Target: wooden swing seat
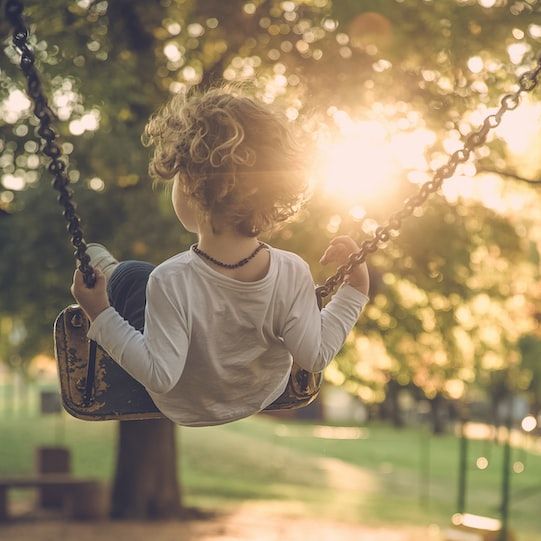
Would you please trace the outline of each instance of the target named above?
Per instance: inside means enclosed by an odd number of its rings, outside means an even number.
[[[144,387],[115,362],[108,355],[101,347],[97,346],[94,367],[89,362],[90,342],[87,337],[89,322],[82,309],[77,305],[70,305],[60,313],[55,322],[54,329],[55,354],[58,365],[63,406],[72,416],[84,420],[136,420],[164,418],[163,414],[158,410]],[[312,374],[294,365],[287,388],[279,398],[265,409],[269,411],[300,408],[309,404],[317,397],[322,379],[322,373]],[[90,375],[93,379],[90,397],[87,392],[87,379]]]

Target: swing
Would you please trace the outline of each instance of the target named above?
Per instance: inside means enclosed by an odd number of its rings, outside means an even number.
[[[87,339],[88,320],[79,305],[71,305],[61,312],[54,324],[55,354],[58,363],[63,407],[72,415],[83,420],[135,420],[163,418],[142,385],[133,379],[94,342]],[[337,272],[314,290],[320,307],[324,297],[332,293],[354,266],[364,262],[368,256],[389,240],[393,231],[398,232],[404,219],[412,215],[415,209],[424,203],[432,193],[438,191],[444,180],[452,176],[459,164],[466,162],[474,150],[484,144],[489,131],[499,125],[505,112],[517,109],[522,93],[532,91],[537,85],[541,67],[541,57],[539,57],[535,68],[519,76],[519,89],[502,97],[498,111],[486,117],[480,128],[466,137],[463,147],[450,155],[447,163],[435,171],[432,178],[421,186],[417,194],[407,199],[400,210],[391,215],[386,224],[377,228],[373,237],[361,243],[359,251],[351,254],[347,262],[338,268]],[[24,5],[18,0],[7,0],[5,13],[13,28],[13,44],[21,53],[20,66],[27,80],[28,93],[34,103],[34,112],[40,123],[38,133],[44,141],[42,152],[51,159],[48,168],[53,177],[52,185],[59,193],[58,200],[63,208],[68,230],[85,284],[91,288],[95,282],[95,276],[87,253],[79,218],[76,213],[61,151],[55,141],[56,133],[51,124],[53,115],[44,96],[39,75],[34,65],[34,55],[27,42],[28,32],[22,17]],[[268,411],[299,408],[308,405],[317,397],[322,381],[322,373],[309,373],[294,364],[286,390],[277,400],[267,407]]]

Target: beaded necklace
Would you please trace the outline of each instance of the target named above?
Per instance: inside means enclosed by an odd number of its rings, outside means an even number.
[[[259,242],[258,247],[247,257],[242,259],[236,263],[230,264],[219,261],[203,251],[199,249],[197,244],[193,245],[193,249],[195,253],[209,261],[219,266],[224,268],[233,269],[238,268],[245,265],[257,255],[266,246],[263,242]]]

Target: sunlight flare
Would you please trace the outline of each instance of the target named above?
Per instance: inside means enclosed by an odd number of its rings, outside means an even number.
[[[344,111],[335,111],[332,115],[339,132],[336,136],[319,138],[319,157],[314,175],[317,184],[326,194],[352,204],[352,215],[357,219],[361,219],[364,214],[362,204],[389,198],[398,186],[398,181],[406,170],[426,168],[425,150],[435,142],[435,134],[429,130],[420,128],[404,131],[398,129],[396,123],[371,120],[353,120]]]

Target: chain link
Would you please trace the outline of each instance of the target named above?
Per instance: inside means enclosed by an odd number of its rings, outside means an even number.
[[[445,179],[451,178],[459,164],[467,161],[474,150],[484,144],[489,132],[500,125],[504,114],[517,108],[520,102],[521,95],[525,92],[530,92],[537,86],[539,75],[541,71],[541,56],[539,56],[535,68],[521,75],[518,82],[518,89],[514,92],[506,94],[501,98],[499,108],[497,112],[486,117],[480,127],[466,137],[462,148],[450,155],[447,163],[434,172],[432,179],[421,185],[417,194],[407,199],[400,210],[391,215],[386,224],[377,228],[372,239],[363,241],[358,251],[351,254],[347,262],[339,267],[335,273],[316,289],[318,301],[321,304],[323,298],[332,293],[343,281],[346,275],[350,273],[355,265],[363,263],[369,254],[377,250],[381,244],[388,241],[393,231],[398,231],[401,227],[402,221],[412,215],[415,209],[423,204],[431,195],[439,190]]]
[[[79,218],[75,212],[76,206],[73,200],[73,193],[69,186],[69,182],[66,172],[66,164],[62,159],[62,152],[56,141],[57,136],[53,124],[54,114],[50,109],[42,88],[40,77],[34,64],[35,60],[34,54],[28,43],[28,32],[23,19],[23,4],[18,0],[8,0],[5,9],[6,16],[13,28],[13,45],[21,53],[20,66],[27,80],[27,90],[34,103],[34,114],[39,120],[38,134],[44,142],[42,152],[51,160],[48,166],[49,171],[53,177],[52,185],[58,192],[58,202],[63,208],[63,214],[67,222],[67,229],[70,234],[72,243],[75,249],[74,255],[79,262],[79,268],[83,274],[84,283],[89,287],[93,287],[95,280],[95,274],[90,262]]]

